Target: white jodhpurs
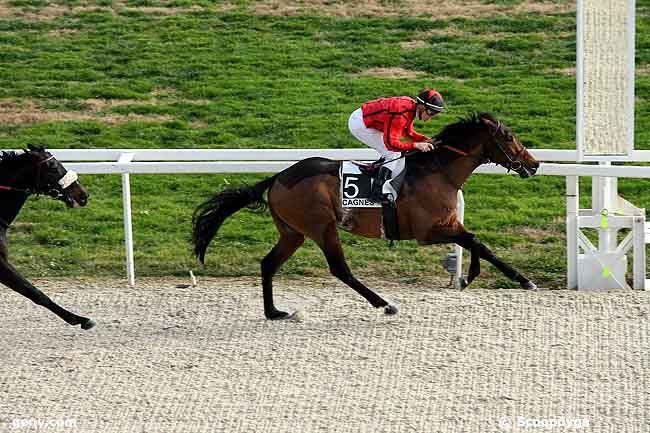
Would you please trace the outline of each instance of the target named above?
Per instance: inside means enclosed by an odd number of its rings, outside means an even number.
[[[392,161],[384,165],[392,171],[391,180],[398,176],[405,169],[405,159],[401,158],[401,153],[388,150],[384,143],[384,133],[375,129],[366,127],[363,118],[362,108],[359,108],[351,114],[348,122],[348,126],[352,135],[364,144],[375,150],[387,161]],[[397,192],[392,186],[390,180],[385,182],[381,192],[388,194],[392,194],[395,199],[397,198]]]

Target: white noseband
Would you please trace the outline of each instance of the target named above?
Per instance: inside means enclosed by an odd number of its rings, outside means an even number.
[[[58,182],[62,189],[66,189],[68,187],[73,183],[78,180],[78,176],[76,172],[69,170]]]

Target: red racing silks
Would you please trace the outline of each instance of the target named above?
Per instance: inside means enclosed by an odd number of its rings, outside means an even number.
[[[429,138],[413,130],[413,123],[415,116],[415,109],[416,103],[412,98],[406,97],[393,97],[391,98],[383,98],[367,102],[362,105],[363,116],[366,127],[375,129],[383,132],[384,143],[388,150],[399,152],[413,150],[415,142],[425,141],[429,140]],[[402,136],[408,139],[406,141],[401,141]]]

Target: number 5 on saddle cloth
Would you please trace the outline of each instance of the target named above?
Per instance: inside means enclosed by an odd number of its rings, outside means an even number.
[[[386,180],[391,179],[391,170],[374,163],[368,164],[352,161],[342,161],[340,173],[341,197],[341,205],[345,208],[382,208],[382,223],[385,238],[391,240],[399,240],[399,231],[397,221],[396,197],[386,197],[381,193],[382,187]],[[406,171],[405,168],[397,178],[390,182],[398,193]]]

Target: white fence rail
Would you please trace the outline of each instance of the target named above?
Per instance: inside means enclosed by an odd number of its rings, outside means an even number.
[[[353,160],[370,161],[376,159],[377,153],[370,149],[222,149],[214,150],[192,149],[52,149],[51,152],[70,169],[82,174],[122,174],[125,237],[128,285],[135,285],[134,249],[131,216],[130,174],[249,173],[274,173],[284,169],[301,159],[317,156],[340,160]],[[530,151],[538,160],[543,162],[537,174],[546,175],[572,177],[580,176],[650,178],[650,166],[576,164],[578,152],[574,150],[560,150],[539,149]],[[629,161],[642,162],[650,162],[650,151],[633,151]],[[480,166],[477,173],[505,174],[506,170],[494,165]],[[457,247],[458,258],[463,257]],[[574,162],[561,164],[556,162]]]

